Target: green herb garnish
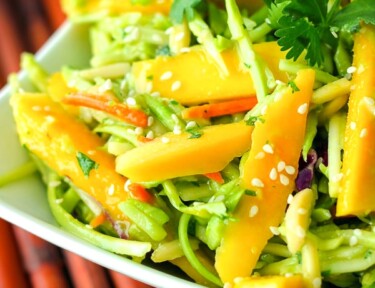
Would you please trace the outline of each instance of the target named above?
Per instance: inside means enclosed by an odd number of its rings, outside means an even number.
[[[76,156],[79,164],[83,173],[86,177],[88,177],[91,170],[93,169],[97,169],[99,165],[94,161],[91,159],[86,155],[81,152],[77,152]]]

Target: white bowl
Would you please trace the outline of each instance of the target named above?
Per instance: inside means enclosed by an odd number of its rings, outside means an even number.
[[[38,176],[33,176],[0,188],[0,217],[62,248],[73,252],[100,265],[119,272],[156,287],[182,288],[187,287],[203,287],[190,281],[176,268],[171,265],[156,265],[147,260],[145,264],[140,264],[121,256],[113,254],[92,245],[63,230],[59,227],[51,214],[47,202],[46,189]],[[88,62],[90,55],[87,27],[83,25],[79,26],[65,23],[50,39],[37,55],[39,62],[50,72],[57,71],[63,65],[71,65],[77,67],[84,67]],[[8,172],[27,161],[27,154],[19,143],[9,103],[10,87],[5,87],[0,93],[0,175]],[[25,77],[25,73],[21,72],[20,77],[23,87],[31,89],[30,84]]]

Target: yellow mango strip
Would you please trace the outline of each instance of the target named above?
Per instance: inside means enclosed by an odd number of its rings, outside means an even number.
[[[270,103],[261,121],[257,121],[252,135],[252,147],[243,168],[242,179],[242,184],[245,188],[257,192],[257,197],[244,195],[233,215],[238,221],[230,222],[225,230],[221,246],[217,249],[215,266],[223,282],[232,282],[237,277],[244,277],[251,274],[256,263],[269,238],[273,237],[273,233],[283,220],[287,203],[287,198],[294,188],[294,181],[297,175],[298,163],[304,139],[307,114],[309,110],[309,104],[311,99],[315,77],[315,73],[311,68],[298,72],[294,82],[300,91],[293,92],[291,87],[285,88],[284,92],[275,101]]]
[[[362,27],[360,31],[355,35],[354,42],[354,52],[353,65],[356,69],[352,79],[353,89],[349,98],[347,124],[345,132],[344,150],[342,176],[338,197],[337,208],[337,216],[354,215],[363,215],[375,210],[375,114],[375,35],[375,26],[368,25]]]
[[[186,132],[176,135],[171,132],[164,135],[129,151],[117,157],[116,162],[116,171],[135,182],[152,181],[156,181],[191,175],[203,174],[220,171],[234,158],[240,156],[248,150],[251,144],[251,135],[253,127],[247,125],[243,122],[226,124],[211,126],[204,128],[200,131],[201,135],[199,138],[194,138],[190,133]]]
[[[125,178],[115,172],[115,162],[113,156],[105,152],[100,148],[104,145],[104,141],[92,132],[81,122],[69,114],[58,104],[52,100],[45,94],[38,94],[14,94],[11,99],[11,104],[13,108],[18,133],[22,144],[48,166],[55,171],[61,176],[66,177],[77,187],[86,192],[97,200],[103,207],[113,220],[124,220],[125,216],[117,207],[119,203],[127,199],[128,195],[124,190]],[[98,164],[97,169],[92,169],[87,177],[84,175],[77,159],[77,152],[83,153]]]
[[[76,0],[62,0],[62,6],[64,11],[68,16],[72,18],[81,16],[87,14],[96,13],[114,15],[118,15],[122,13],[133,12],[139,12],[143,14],[148,14],[159,13],[168,14],[173,0],[167,0],[161,1],[155,0],[151,0],[149,4],[145,5],[135,3],[131,0],[124,0],[120,1],[116,0],[95,0],[85,1],[85,5],[78,5]]]
[[[301,288],[306,287],[304,284],[304,278],[300,275],[294,275],[289,277],[281,276],[271,276],[253,277],[249,277],[238,279],[235,283],[234,288]]]
[[[197,48],[193,48],[188,52],[170,57],[157,57],[156,59],[136,62],[133,64],[132,73],[135,83],[136,90],[140,92],[151,92],[149,90],[160,93],[164,97],[174,99],[183,104],[189,105],[222,100],[227,100],[255,95],[255,91],[250,74],[243,68],[235,49],[228,49],[221,53],[229,73],[227,77],[221,74],[219,68],[205,53],[203,49]],[[254,49],[259,56],[263,58],[270,69],[273,73],[276,79],[287,82],[288,78],[286,73],[278,70],[279,60],[285,58],[286,52],[282,52],[276,42],[265,42],[267,43],[254,44]]]

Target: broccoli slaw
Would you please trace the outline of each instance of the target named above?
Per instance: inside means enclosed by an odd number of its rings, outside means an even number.
[[[28,54],[23,54],[22,65],[39,93],[22,91],[15,77],[9,78],[14,94],[11,100],[21,141],[30,152],[48,187],[48,198],[51,209],[58,223],[73,233],[106,250],[142,261],[147,255],[156,263],[169,261],[183,270],[195,281],[206,286],[226,286],[245,287],[267,275],[282,275],[269,280],[282,285],[304,285],[316,287],[329,283],[339,287],[371,287],[374,282],[374,239],[371,204],[352,210],[347,200],[335,200],[342,195],[342,179],[348,176],[342,152],[347,142],[347,130],[354,131],[363,120],[348,122],[348,98],[354,80],[360,88],[360,75],[370,69],[359,55],[352,65],[353,36],[342,29],[333,48],[323,44],[322,58],[312,56],[310,47],[293,55],[280,48],[286,35],[276,28],[276,12],[298,10],[297,1],[272,2],[255,13],[238,9],[234,1],[226,1],[225,8],[203,1],[174,1],[169,16],[156,12],[165,2],[140,4],[151,9],[151,13],[102,11],[85,11],[85,6],[70,12],[74,21],[89,22],[92,54],[89,68],[79,70],[72,67],[64,67],[57,73],[49,74]],[[240,234],[235,223],[245,223],[257,217],[269,217],[271,222],[261,220],[254,231],[266,231],[270,236]],[[252,252],[236,248],[244,239],[260,238],[260,244],[248,243],[243,247],[261,247],[260,251]],[[375,28],[371,24],[362,26],[360,33],[371,38]],[[240,261],[237,267],[227,263],[237,263],[242,252],[256,255],[243,257],[255,262]],[[372,132],[371,128],[360,128],[358,142]],[[357,106],[371,105],[373,91],[362,101]],[[354,36],[354,53],[361,53],[360,40]],[[337,1],[327,7],[327,11],[341,10]],[[268,129],[278,122],[282,136]],[[269,215],[268,203],[278,217]],[[253,163],[262,163],[262,168],[255,169]]]

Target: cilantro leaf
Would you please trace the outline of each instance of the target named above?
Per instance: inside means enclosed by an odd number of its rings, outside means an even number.
[[[186,132],[190,133],[192,135],[188,138],[190,139],[194,139],[199,138],[203,135],[203,133],[200,129],[199,127],[191,127],[193,128],[186,129]]]
[[[184,16],[186,16],[188,20],[192,19],[194,15],[194,10],[198,5],[202,3],[203,0],[175,0],[172,5],[171,7],[170,14],[170,18],[176,22],[178,23],[182,23],[183,22]]]
[[[300,90],[297,85],[296,85],[294,81],[290,81],[289,83],[288,81],[288,85],[292,88],[293,93],[299,91],[300,91]]]
[[[90,172],[92,169],[96,169],[98,168],[98,164],[83,153],[79,152],[77,152],[76,157],[83,173],[86,177],[88,177]]]
[[[332,25],[337,27],[341,29],[352,33],[357,31],[359,27],[359,23],[362,21],[367,24],[371,24],[375,25],[375,0],[355,0],[350,4],[345,7],[336,14],[332,22]]]

